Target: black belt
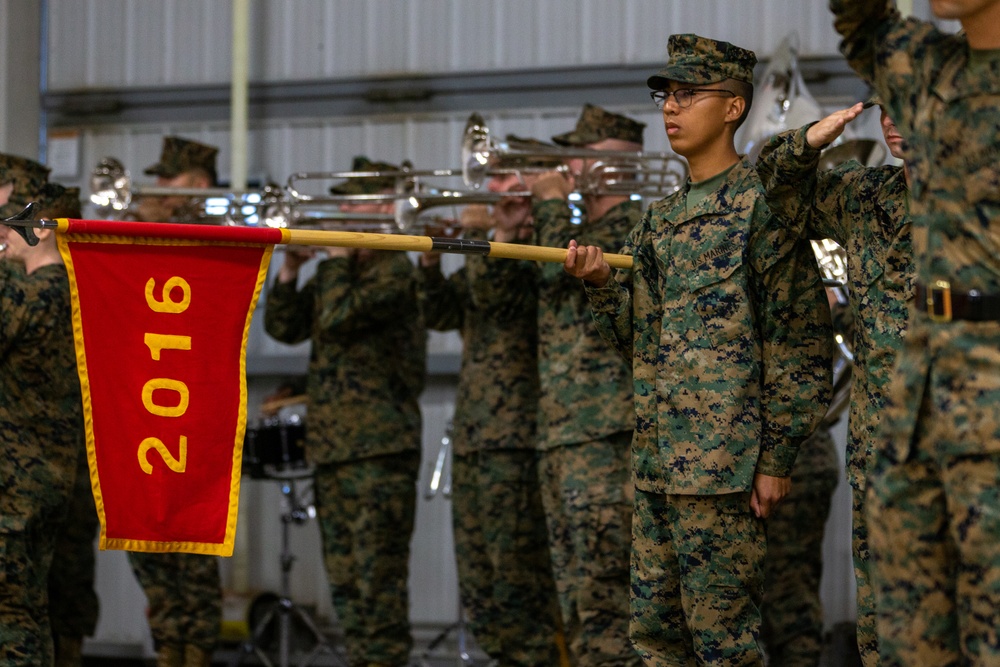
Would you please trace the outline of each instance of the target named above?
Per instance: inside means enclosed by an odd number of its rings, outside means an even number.
[[[946,322],[954,320],[981,321],[1000,321],[1000,295],[988,295],[975,290],[965,292],[953,291],[948,281],[938,280],[930,288],[917,283],[915,293],[917,307],[923,310],[933,322]]]

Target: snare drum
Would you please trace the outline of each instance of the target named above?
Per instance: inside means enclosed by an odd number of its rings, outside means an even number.
[[[303,476],[310,474],[311,469],[306,461],[304,448],[305,426],[300,416],[294,415],[290,417],[270,419],[264,421],[257,427],[247,427],[243,453],[243,473],[254,479],[262,479]]]

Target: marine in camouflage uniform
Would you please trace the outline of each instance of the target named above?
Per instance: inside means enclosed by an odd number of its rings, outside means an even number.
[[[95,505],[85,447],[81,447],[77,457],[76,480],[72,490],[67,518],[58,536],[48,580],[49,610],[55,648],[55,667],[78,666],[82,664],[82,638],[94,635],[99,615],[99,602],[95,586],[95,540],[99,531],[99,520]],[[56,187],[44,190],[36,200],[39,206],[38,218],[80,218],[80,189]]]
[[[445,279],[435,254],[427,253],[420,263],[420,299],[428,327],[439,330],[459,329],[464,343],[452,429],[453,456],[451,502],[460,593],[468,624],[479,646],[500,665],[527,667],[558,665],[560,659],[556,638],[559,627],[559,611],[549,555],[547,533],[538,480],[535,434],[538,393],[537,336],[537,288],[534,263],[468,256],[463,267]],[[517,243],[519,234],[530,236],[530,201],[507,199],[496,204],[497,229],[493,241]],[[492,179],[491,191],[518,178],[505,176]],[[466,229],[464,238],[486,238],[486,231]],[[475,206],[463,211],[463,222],[478,215]]]
[[[839,481],[840,471],[835,447],[829,429],[832,425],[824,422],[801,446],[791,473],[792,489],[767,520],[767,549],[764,567],[764,594],[761,611],[761,638],[765,646],[769,667],[818,667],[823,651],[823,610],[819,592],[823,568],[822,550],[825,528],[831,505],[831,499]]]
[[[65,518],[76,475],[78,457],[83,445],[83,424],[72,329],[69,286],[66,271],[59,257],[52,230],[39,230],[40,243],[32,248],[7,227],[0,227],[0,243],[7,243],[11,259],[0,263],[0,442],[4,451],[0,461],[0,660],[5,666],[49,666],[54,661],[46,584],[57,537]],[[35,191],[43,194],[61,186],[47,183]],[[12,266],[14,260],[23,260],[23,269]]]
[[[24,157],[0,153],[0,186],[11,186],[9,197],[5,203],[0,204],[0,219],[12,217],[23,210],[30,202],[35,201],[47,182],[50,169],[33,160]]]
[[[802,443],[791,473],[792,489],[767,519],[767,550],[764,568],[764,595],[761,613],[762,619],[761,634],[770,667],[818,667],[824,646],[823,636],[824,622],[820,588],[823,569],[823,540],[833,494],[840,480],[840,467],[831,432],[850,402],[852,367],[849,360],[839,354],[834,367],[834,397],[819,427]],[[850,330],[850,315],[845,304],[836,303],[832,306],[836,331],[847,335]]]
[[[871,579],[867,524],[864,510],[867,478],[878,443],[873,435],[886,406],[886,391],[907,324],[909,303],[913,296],[914,274],[910,219],[907,213],[908,191],[903,167],[887,165],[870,169],[852,160],[824,172],[818,172],[821,147],[812,147],[805,137],[813,124],[777,135],[764,148],[755,166],[767,192],[767,204],[777,215],[782,216],[810,239],[831,238],[844,248],[847,256],[848,298],[855,331],[853,343],[855,373],[851,399],[847,456],[847,475],[852,488],[852,547],[857,588],[857,639],[863,663],[868,667],[879,665],[874,588]]]
[[[160,667],[204,667],[208,665],[220,633],[222,617],[222,596],[218,557],[200,554],[128,552],[128,559],[148,601],[148,619]],[[214,185],[217,148],[177,137],[165,137],[159,161],[145,170],[146,174],[158,176],[158,186],[210,187]],[[192,220],[188,197],[146,199],[157,202],[157,215],[143,215],[141,203],[139,217],[145,221]]]
[[[156,177],[156,186],[163,188],[206,188],[215,186],[217,182],[216,164],[218,148],[192,140],[175,136],[164,137],[159,161],[144,170],[144,174]],[[125,217],[145,221],[174,222],[200,222],[204,217],[204,200],[183,196],[139,196],[135,207],[126,212]]]
[[[542,264],[538,271],[538,356],[540,388],[538,419],[539,472],[548,527],[552,565],[560,601],[563,628],[571,661],[577,665],[639,665],[639,660],[628,641],[628,558],[630,543],[632,488],[629,469],[629,449],[634,418],[632,411],[629,368],[602,340],[592,320],[580,283],[565,274],[558,264]],[[539,191],[544,178],[532,185],[536,244],[559,247],[576,238],[615,252],[641,216],[641,207],[625,198],[587,198],[584,224],[574,225],[563,189],[557,194]],[[598,148],[621,141],[641,148],[643,124],[592,105],[586,105],[573,131],[551,138],[558,144],[573,147]],[[563,184],[562,175],[554,174],[549,177]]]
[[[945,34],[929,23],[902,18],[887,0],[835,0],[830,3],[843,52],[854,69],[875,88],[906,140],[917,289],[909,328],[886,393],[888,408],[877,435],[881,440],[869,480],[867,506],[878,610],[879,646],[883,665],[997,664],[1000,659],[1000,498],[1000,245],[1000,134],[996,120],[1000,101],[1000,61],[996,53],[1000,7],[996,0],[976,3],[975,15],[961,3],[932,5],[935,11],[954,11],[966,30],[960,34]]]
[[[299,290],[296,284],[299,262],[290,254],[266,300],[265,329],[275,339],[289,344],[311,339],[312,345],[307,381],[306,454],[315,467],[314,492],[334,610],[343,629],[351,667],[401,667],[407,664],[412,646],[407,588],[410,540],[414,524],[417,478],[420,464],[421,418],[418,401],[425,379],[426,333],[417,303],[415,269],[405,253],[331,248],[329,257],[318,264],[315,275]],[[331,188],[334,195],[395,191],[392,176],[383,179],[357,178]],[[357,157],[351,171],[389,171],[397,168]],[[385,213],[386,204],[342,204],[341,211]]]
[[[647,81],[650,89],[673,93],[663,101],[663,117],[673,149],[688,160],[694,182],[650,206],[622,250],[633,257],[633,270],[612,272],[594,249],[570,246],[565,269],[589,281],[586,289],[600,333],[633,367],[636,426],[632,449],[636,495],[632,537],[631,640],[647,665],[763,665],[758,643],[765,549],[764,517],[785,492],[799,446],[818,422],[829,399],[831,359],[829,309],[810,246],[783,226],[764,205],[762,187],[748,159],[737,156],[732,137],[747,113],[755,54],[734,45],[693,35],[673,35],[668,39],[669,64]],[[672,95],[693,86],[726,90],[729,96]]]

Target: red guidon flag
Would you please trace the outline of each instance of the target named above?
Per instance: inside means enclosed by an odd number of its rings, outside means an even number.
[[[59,220],[58,244],[68,272],[72,296],[75,345],[81,383],[91,481],[101,525],[100,548],[154,552],[183,552],[231,556],[234,546],[246,412],[245,354],[249,325],[264,280],[274,243],[282,241],[282,230],[157,223]]]

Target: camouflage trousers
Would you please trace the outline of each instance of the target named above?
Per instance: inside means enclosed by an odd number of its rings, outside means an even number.
[[[77,639],[93,635],[96,628],[99,611],[99,602],[95,587],[95,540],[99,532],[99,520],[96,510],[87,461],[86,451],[82,450],[78,462],[76,480],[69,503],[67,518],[58,536],[48,580],[49,607],[52,632],[57,641],[59,637]]]
[[[631,536],[632,492],[630,450],[631,432],[622,432],[601,440],[563,446],[542,452],[539,464],[539,475],[548,528],[551,559],[560,604],[563,627],[571,662],[577,667],[604,666],[632,666],[641,664],[628,640],[628,564]]]
[[[60,441],[57,447],[47,447],[35,442],[18,440],[16,432],[0,433],[15,437],[0,442],[3,454],[0,464],[0,662],[4,667],[41,666],[47,667],[52,664],[54,651],[49,617],[48,580],[57,538],[64,525],[75,478],[77,449],[73,444]]]
[[[820,430],[803,443],[791,474],[792,490],[772,512],[766,522],[767,548],[764,566],[764,596],[761,611],[761,636],[767,652],[769,667],[817,667],[823,650],[823,610],[820,598],[820,583],[823,569],[822,556],[825,525],[830,512],[831,498],[841,477],[833,441],[828,431]]]
[[[857,593],[857,615],[856,632],[858,649],[864,667],[876,667],[880,664],[878,643],[876,599],[872,576],[872,562],[869,544],[867,518],[865,510],[865,490],[852,487],[852,551]]]
[[[462,603],[471,630],[479,646],[502,667],[558,666],[559,654],[556,638],[559,627],[559,609],[549,556],[548,539],[537,474],[537,455],[534,450],[510,449],[483,451],[454,456],[452,470],[453,488],[451,501],[457,566]]]
[[[214,649],[221,629],[222,599],[218,557],[183,553],[159,553],[127,552],[130,564],[147,598],[148,606],[148,621],[157,651],[164,646],[182,647],[188,643],[209,653]]]
[[[750,493],[698,496],[651,493],[636,489],[633,531],[631,590],[631,638],[645,665],[652,667],[709,665],[728,666],[764,665],[759,643],[766,541],[764,522],[754,517],[749,507]]]
[[[409,619],[408,579],[410,544],[415,519],[416,485],[420,463],[420,452],[407,452],[343,463],[317,465],[314,480],[314,494],[323,543],[324,558],[334,609],[343,630],[349,662],[352,667],[374,665],[400,667],[407,664],[412,646]]]
[[[915,665],[955,666],[962,665],[1000,665],[1000,467],[1000,452],[937,456],[933,443],[922,439],[914,444],[907,461],[893,464],[878,461],[868,486],[868,516],[878,611],[879,650],[882,664],[892,667]]]
[[[49,667],[53,660],[53,643],[48,611],[47,581],[58,532],[63,522],[65,508],[48,507],[31,517],[0,516],[0,663],[6,667]]]

